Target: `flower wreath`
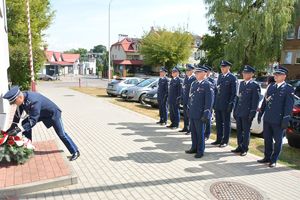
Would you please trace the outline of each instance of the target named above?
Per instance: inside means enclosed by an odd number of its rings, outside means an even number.
[[[7,162],[15,162],[18,164],[23,164],[33,156],[34,152],[34,147],[29,139],[22,135],[22,133],[19,133],[15,136],[9,136],[6,132],[2,131],[1,130],[0,137],[0,162],[4,160],[4,158],[5,158]]]

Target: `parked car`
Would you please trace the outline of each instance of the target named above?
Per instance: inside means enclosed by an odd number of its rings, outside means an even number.
[[[261,87],[262,88],[267,88],[268,83],[269,85],[269,80],[273,78],[273,76],[259,76],[261,77],[256,77],[255,80]]]
[[[143,102],[151,106],[152,107],[158,107],[157,92],[158,88],[156,86],[155,88],[146,93],[146,95],[144,97]]]
[[[292,113],[292,117],[290,121],[289,126],[286,132],[286,137],[288,141],[288,143],[291,147],[300,148],[300,99],[299,97],[295,95],[295,101]]]
[[[141,103],[144,104],[146,103],[142,100],[144,99],[147,92],[157,87],[158,83],[158,78],[150,78],[145,80],[144,80],[135,86],[129,87],[126,89],[121,93],[121,97],[126,100],[136,101]]]
[[[134,77],[129,77],[125,78],[120,78],[114,79],[110,82],[108,84],[106,90],[107,94],[111,96],[120,96],[124,89],[128,88],[129,87],[137,85],[140,82],[145,79]]]
[[[40,80],[49,81],[58,80],[58,76],[56,75],[52,76],[47,74],[37,73],[37,79]]]
[[[287,83],[293,86],[295,91],[295,96],[296,94],[299,98],[300,96],[300,80],[298,79],[294,79],[296,80],[291,80],[287,81]]]

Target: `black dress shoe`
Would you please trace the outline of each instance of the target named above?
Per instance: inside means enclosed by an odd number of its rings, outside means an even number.
[[[186,135],[190,135],[192,133],[189,131],[184,134]]]
[[[265,158],[262,159],[256,161],[259,163],[269,163],[271,161]]]
[[[188,130],[187,129],[183,129],[178,132],[188,132]]]
[[[169,125],[165,127],[169,128],[173,128],[175,126],[171,125]]]
[[[78,151],[74,153],[73,153],[70,159],[70,161],[74,161],[75,160],[80,156],[80,152]]]
[[[186,150],[185,153],[188,154],[193,154],[197,152],[196,150],[190,149],[191,150]]]
[[[217,141],[210,143],[213,145],[219,145],[221,143]]]
[[[197,154],[193,156],[196,158],[202,158],[203,156],[203,154]]]
[[[159,121],[157,122],[155,123],[157,124],[161,124],[163,122]]]
[[[276,163],[269,163],[269,167],[272,168],[276,167]]]
[[[160,125],[167,125],[167,122],[161,122]]]
[[[235,149],[230,151],[233,153],[241,153],[243,151],[241,149],[237,148]]]
[[[178,127],[176,126],[171,127],[172,130],[178,129]]]
[[[246,150],[245,152],[241,152],[240,155],[241,156],[246,156],[247,154]]]
[[[227,143],[222,143],[218,146],[221,148],[223,148],[227,146]]]

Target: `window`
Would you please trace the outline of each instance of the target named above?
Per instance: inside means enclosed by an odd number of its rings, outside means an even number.
[[[295,32],[294,27],[291,26],[288,30],[287,37],[287,39],[294,39],[295,37]]]
[[[299,64],[300,64],[300,51],[299,51],[297,52],[296,53],[296,62],[294,63]]]
[[[297,38],[300,39],[300,25],[298,28],[298,34]]]
[[[284,59],[284,64],[292,64],[292,52],[285,52]]]

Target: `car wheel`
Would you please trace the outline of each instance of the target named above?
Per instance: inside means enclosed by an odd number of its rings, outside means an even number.
[[[287,138],[289,146],[296,148],[300,148],[300,136],[298,136],[298,137],[287,134]]]
[[[146,105],[145,101],[144,103],[145,96],[146,94],[145,93],[141,95],[140,94],[139,101],[142,105]]]

